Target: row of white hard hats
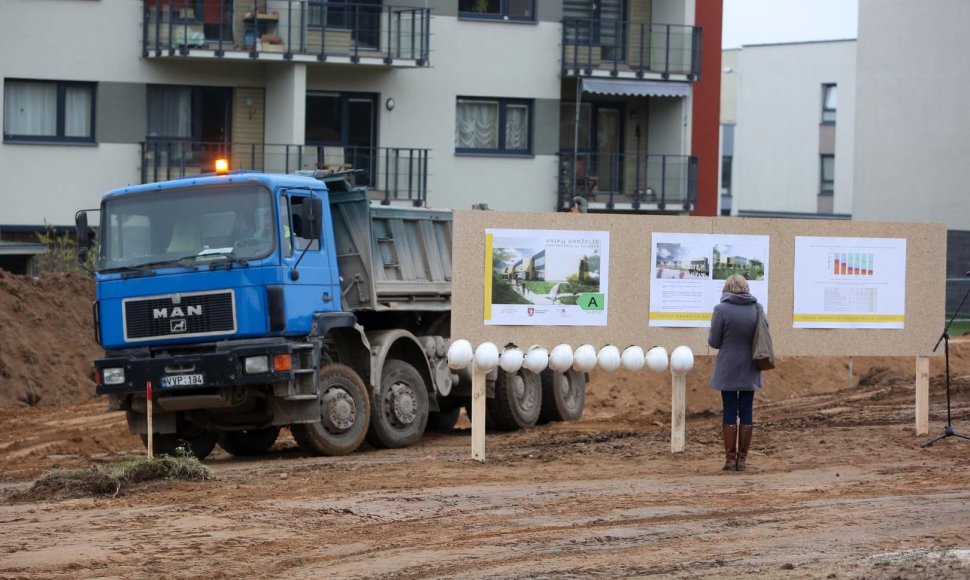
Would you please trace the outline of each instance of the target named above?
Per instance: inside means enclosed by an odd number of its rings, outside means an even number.
[[[645,352],[640,346],[629,346],[622,353],[615,345],[607,345],[597,350],[592,345],[584,344],[574,350],[569,344],[561,344],[548,351],[540,346],[532,346],[526,352],[515,346],[509,346],[500,353],[496,344],[489,342],[480,343],[474,350],[469,340],[461,339],[452,342],[448,350],[448,364],[451,369],[463,369],[474,361],[480,370],[487,372],[498,367],[512,374],[522,368],[538,373],[547,368],[557,372],[563,372],[572,369],[586,373],[597,366],[607,372],[613,372],[622,367],[631,372],[637,372],[645,366],[655,372],[664,372],[668,367],[668,352],[664,347],[654,346]],[[694,359],[691,349],[686,346],[677,346],[669,356],[669,365],[673,374],[685,374],[693,367]]]

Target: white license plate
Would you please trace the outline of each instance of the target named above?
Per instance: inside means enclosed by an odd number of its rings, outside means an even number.
[[[204,385],[203,374],[185,374],[183,375],[179,375],[165,376],[161,378],[161,387],[164,388],[184,386]]]

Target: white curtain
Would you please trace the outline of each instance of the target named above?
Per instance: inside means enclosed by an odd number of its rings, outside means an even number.
[[[65,93],[65,137],[88,137],[92,136],[91,125],[91,115],[93,95],[91,89],[86,87],[67,87]]]
[[[498,133],[499,103],[494,101],[475,101],[459,100],[457,104],[457,111],[455,140],[456,148],[483,149],[498,149]]]
[[[148,89],[148,131],[150,137],[179,138],[191,138],[191,87],[151,86]]]
[[[527,105],[509,104],[506,108],[505,150],[528,150],[529,126],[529,109]]]
[[[57,102],[57,89],[56,84],[50,83],[7,81],[5,85],[4,106],[4,134],[19,136],[56,136]]]

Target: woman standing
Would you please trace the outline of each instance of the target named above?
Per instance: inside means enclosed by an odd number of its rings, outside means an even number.
[[[746,459],[752,436],[754,392],[762,387],[761,371],[754,364],[752,358],[753,339],[757,321],[758,300],[750,294],[747,280],[739,275],[731,275],[725,282],[720,303],[714,308],[708,342],[712,348],[718,349],[710,385],[714,389],[721,391],[723,404],[723,423],[722,427],[726,459],[723,470],[743,472],[746,468]]]

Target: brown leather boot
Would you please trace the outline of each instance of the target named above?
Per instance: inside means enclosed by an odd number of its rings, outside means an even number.
[[[753,425],[741,425],[739,431],[739,438],[737,460],[737,471],[746,471],[746,460],[752,437]]]
[[[722,424],[726,460],[722,470],[727,471],[735,471],[737,468],[737,443],[738,429],[737,425],[727,424]]]

